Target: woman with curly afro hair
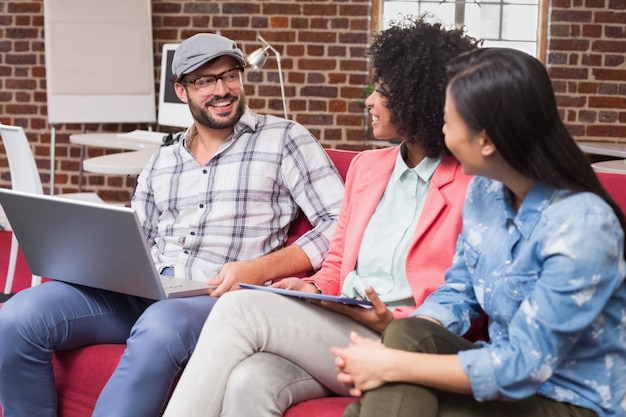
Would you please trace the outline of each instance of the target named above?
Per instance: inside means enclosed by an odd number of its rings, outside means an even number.
[[[243,290],[227,293],[220,298],[203,329],[196,348],[175,390],[164,417],[223,416],[281,416],[288,407],[301,401],[334,395],[348,396],[348,390],[338,382],[330,348],[348,343],[351,331],[377,339],[391,322],[411,314],[443,281],[445,269],[451,264],[456,239],[461,229],[461,213],[469,176],[464,174],[458,161],[446,151],[442,131],[446,80],[445,65],[450,58],[477,48],[480,42],[457,30],[447,30],[437,24],[429,24],[422,18],[408,18],[379,33],[375,38],[370,51],[375,89],[365,102],[371,115],[373,136],[381,140],[402,139],[400,146],[362,152],[354,158],[347,175],[346,192],[330,249],[320,270],[308,278],[287,278],[272,285],[277,288],[352,298],[368,298],[373,306],[369,308],[326,301],[311,302],[266,291]]]
[[[379,33],[375,38],[369,49],[374,81],[376,85],[374,96],[378,93],[389,113],[389,122],[393,125],[398,137],[402,138],[409,147],[417,146],[427,157],[437,158],[447,153],[442,132],[443,114],[447,76],[441,69],[445,67],[449,59],[463,52],[475,49],[480,42],[464,36],[461,30],[444,30],[440,24],[426,24],[423,16],[418,18],[407,17],[397,22],[392,22],[393,26]],[[375,133],[377,139],[385,139]]]

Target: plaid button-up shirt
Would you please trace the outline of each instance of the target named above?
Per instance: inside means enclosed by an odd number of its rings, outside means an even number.
[[[335,226],[343,194],[343,183],[336,169],[319,143],[308,130],[295,122],[267,115],[257,115],[248,110],[235,126],[234,132],[206,165],[200,166],[186,146],[186,137],[173,145],[160,148],[153,156],[139,177],[132,204],[143,226],[157,269],[173,265],[177,276],[199,280],[212,279],[226,262],[254,259],[284,247],[290,223],[302,209],[314,228],[295,241],[309,257],[314,268],[319,267],[327,251]]]

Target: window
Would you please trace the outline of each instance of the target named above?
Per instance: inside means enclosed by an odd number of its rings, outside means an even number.
[[[392,0],[382,0],[382,16],[383,28],[388,27],[391,20],[395,20],[404,15],[420,15],[428,12],[428,20],[442,23],[447,27],[466,27],[468,35],[483,39],[485,47],[508,47],[522,50],[541,59],[543,55],[543,43],[540,39],[544,12],[541,7],[541,0],[406,0],[402,1]]]

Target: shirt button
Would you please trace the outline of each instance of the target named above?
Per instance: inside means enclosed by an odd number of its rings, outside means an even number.
[[[204,208],[204,204],[199,204],[199,208],[202,208],[200,209]]]
[[[209,172],[205,169],[204,168],[202,172],[204,173],[202,174],[206,174]]]

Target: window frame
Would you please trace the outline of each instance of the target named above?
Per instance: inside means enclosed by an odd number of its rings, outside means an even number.
[[[547,40],[548,18],[548,0],[539,0],[539,10],[537,34],[537,57],[542,63],[546,64],[547,54]],[[383,10],[383,4],[384,0],[371,0],[372,16],[370,29],[374,33],[381,30],[384,21]]]

